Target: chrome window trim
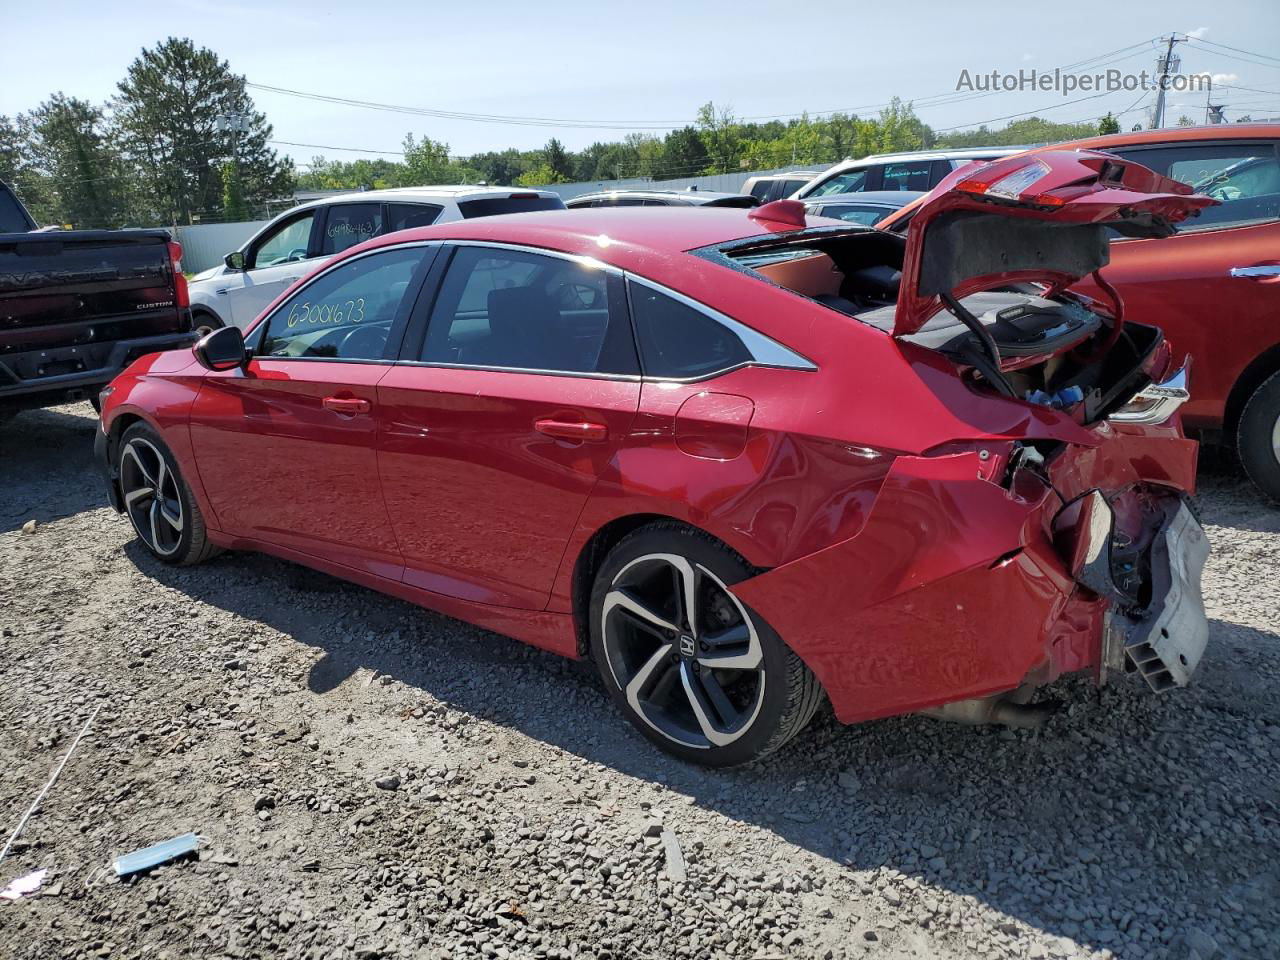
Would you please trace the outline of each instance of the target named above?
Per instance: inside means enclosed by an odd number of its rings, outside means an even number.
[[[445,238],[442,242],[457,247],[479,247],[509,250],[569,261],[593,269],[598,269],[616,275],[625,275],[625,271],[615,266],[586,255],[570,253],[552,248],[534,246],[501,241],[491,241],[464,239],[454,240]]]
[[[295,295],[299,294],[332,271],[367,257],[408,249],[441,245],[441,240],[420,240],[381,246],[329,264],[296,289]],[[396,361],[383,358],[290,357],[280,356],[260,355],[255,352],[251,358],[256,360],[309,361],[372,363],[373,362],[390,364]],[[250,337],[258,337],[260,346],[274,317],[280,313],[289,300],[287,299],[244,331],[244,338],[247,344]],[[332,255],[331,259],[335,258],[339,255]]]
[[[628,279],[671,298],[700,313],[734,333],[740,339],[752,358],[750,362],[736,365],[693,378],[649,377],[645,379],[682,382],[691,382],[717,375],[742,366],[757,366],[813,372],[819,367],[807,358],[776,340],[733,318],[688,296],[656,282],[627,272]]]

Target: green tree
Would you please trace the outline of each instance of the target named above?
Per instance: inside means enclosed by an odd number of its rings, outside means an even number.
[[[412,134],[407,134],[404,143],[404,186],[475,183],[482,179],[481,172],[449,155],[449,144],[425,137],[417,141]]]
[[[196,216],[223,213],[223,171],[225,162],[234,163],[243,202],[255,210],[266,202],[289,196],[295,178],[290,161],[281,159],[268,144],[273,130],[246,92],[244,77],[231,72],[228,63],[208,48],[198,48],[188,39],[170,38],[152,49],[143,49],[120,82],[113,108],[121,145],[138,170],[140,203],[159,222],[192,222]],[[219,117],[244,117],[246,130],[219,129]]]
[[[544,161],[521,175],[517,181],[518,185],[525,186],[540,186],[562,182],[566,182],[549,164]]]
[[[245,201],[237,167],[233,162],[229,161],[224,163],[221,172],[223,188],[222,207],[222,212],[225,219],[232,222],[250,219],[249,212]]]
[[[1098,135],[1106,135],[1115,134],[1120,132],[1120,126],[1117,120],[1110,111],[1099,122],[1097,131]]]
[[[706,173],[722,173],[735,172],[740,169],[744,146],[742,130],[730,108],[724,106],[717,108],[713,102],[708,102],[698,109],[697,125],[710,161]]]
[[[1194,121],[1186,115],[1181,115],[1177,122],[1177,126],[1183,127],[1194,126]]]
[[[710,159],[705,143],[697,128],[689,125],[672,131],[665,136],[663,144],[663,163],[662,176],[669,178],[678,178],[698,175],[710,165]]]
[[[48,223],[70,223],[79,228],[108,228],[122,226],[125,216],[122,192],[127,176],[116,158],[108,138],[102,109],[81,100],[57,92],[24,119],[26,163],[39,180],[38,187],[26,195],[36,220]]]
[[[570,155],[559,140],[553,137],[547,143],[543,150],[544,162],[557,179],[545,181],[546,182],[568,182],[572,175],[572,160]]]

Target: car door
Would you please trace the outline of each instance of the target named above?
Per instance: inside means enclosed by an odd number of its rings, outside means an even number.
[[[1109,263],[1101,275],[1121,292],[1127,318],[1161,327],[1177,352],[1193,356],[1191,400],[1183,407],[1183,418],[1191,427],[1220,427],[1233,386],[1253,360],[1280,343],[1280,168],[1275,141],[1228,141],[1214,143],[1190,142],[1117,148],[1112,152],[1184,183],[1222,203],[1179,225],[1177,234],[1163,239],[1112,239]],[[1089,281],[1076,287],[1090,295],[1106,297]]]
[[[264,309],[290,285],[314,267],[318,252],[316,233],[318,209],[311,208],[278,221],[253,240],[245,251],[245,270],[226,275],[214,290],[220,304],[225,296],[226,309],[223,313],[235,325],[243,329],[248,327]]]
[[[453,246],[432,302],[418,308],[399,363],[378,384],[380,463],[384,494],[404,560],[406,582],[434,592],[478,602],[528,609],[544,609],[567,541],[597,478],[610,468],[637,412],[640,377],[620,273],[577,258],[483,244]]]
[[[190,431],[200,478],[221,530],[229,534],[283,547],[398,581],[403,565],[382,493],[377,462],[377,383],[387,372],[400,343],[414,294],[437,247],[420,243],[382,247],[339,262],[298,289],[257,326],[248,339],[253,354],[245,369],[208,373],[191,410]]]

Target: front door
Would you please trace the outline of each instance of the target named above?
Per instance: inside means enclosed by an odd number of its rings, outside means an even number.
[[[599,476],[610,468],[636,414],[641,386],[620,274],[570,258],[486,246],[458,246],[445,273],[430,318],[414,318],[402,359],[378,384],[380,462],[385,498],[404,560],[406,582],[439,593],[485,603],[529,609],[544,609],[571,532]]]
[[[384,248],[347,260],[309,282],[276,308],[248,338],[255,352],[246,369],[208,374],[191,412],[191,431],[199,474],[221,530],[227,533],[285,547],[398,580],[403,564],[383,498],[377,462],[377,383],[387,374],[425,264],[436,248],[419,245]]]
[[[254,240],[245,251],[245,269],[237,273],[229,273],[220,278],[216,291],[220,304],[225,296],[226,308],[223,312],[235,326],[246,329],[265,308],[289,286],[315,266],[316,250],[313,240],[316,210],[312,209],[280,221]]]

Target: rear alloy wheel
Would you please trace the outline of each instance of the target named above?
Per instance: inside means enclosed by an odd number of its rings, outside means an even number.
[[[170,452],[154,430],[143,424],[135,424],[126,431],[120,443],[117,463],[120,488],[125,511],[139,538],[153,555],[169,564],[186,565],[202,561],[218,551],[208,542],[202,516]]]
[[[665,750],[698,763],[722,767],[751,761],[777,749],[805,726],[822,698],[821,690],[811,672],[765,623],[730,592],[728,585],[750,577],[752,569],[733,552],[707,536],[673,523],[658,523],[629,535],[609,554],[597,579],[592,602],[592,646],[598,669],[615,700],[639,730]]]
[[[1274,501],[1280,502],[1280,373],[1276,373],[1260,385],[1247,402],[1240,419],[1237,440],[1240,459],[1248,476],[1259,489]]]

